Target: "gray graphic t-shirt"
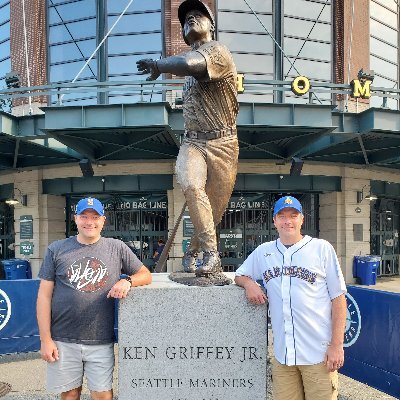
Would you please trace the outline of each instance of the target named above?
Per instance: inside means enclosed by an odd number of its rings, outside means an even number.
[[[49,246],[39,273],[39,278],[55,282],[52,300],[51,331],[53,340],[85,344],[102,344],[114,342],[114,298],[107,299],[107,293],[120,278],[121,273],[131,275],[138,271],[142,265],[134,253],[121,241],[109,238],[102,238],[93,245],[81,245],[74,236],[53,243]]]

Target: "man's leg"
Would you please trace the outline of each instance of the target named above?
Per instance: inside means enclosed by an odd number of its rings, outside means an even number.
[[[79,400],[81,395],[82,387],[79,387],[66,392],[61,393],[61,397],[60,395],[61,400]]]
[[[82,388],[83,374],[83,363],[81,355],[81,345],[73,343],[68,343],[56,341],[57,348],[59,353],[59,360],[52,363],[48,363],[47,368],[47,388],[49,392],[59,393],[62,400],[79,400]]]
[[[272,378],[273,396],[274,400],[305,400],[304,391],[300,372],[297,366],[289,366],[280,364],[274,357],[272,365]]]
[[[214,224],[217,226],[221,220],[228,204],[236,181],[238,159],[239,149],[236,135],[232,135],[220,139],[209,141],[207,147],[207,162],[208,178],[206,184],[206,191],[212,208]]]
[[[196,246],[199,242],[200,250],[207,251],[216,250],[217,247],[216,242],[215,229],[210,202],[205,190],[207,178],[207,168],[205,148],[205,142],[197,140],[187,140],[185,139],[180,149],[176,164],[177,181],[181,186],[187,202],[192,223],[193,223],[198,243],[192,243]]]
[[[83,345],[84,372],[87,378],[88,386],[93,400],[112,400],[113,394],[112,387],[114,364],[114,344],[106,344],[104,345]]]
[[[236,180],[238,155],[239,151],[237,138],[236,135],[208,141],[206,147],[207,161],[207,180],[205,188],[212,209],[214,229],[221,220],[232,193],[233,188]],[[203,264],[196,273],[200,274],[204,274],[222,271],[220,258],[217,249],[217,243],[214,251],[205,254],[203,260]]]
[[[90,393],[93,400],[112,400],[113,398],[113,393],[111,389],[110,391],[100,392],[91,391]]]
[[[323,362],[319,364],[313,365],[301,366],[300,369],[302,376],[306,400],[336,400],[338,396],[338,375],[337,371],[333,372],[329,372]]]

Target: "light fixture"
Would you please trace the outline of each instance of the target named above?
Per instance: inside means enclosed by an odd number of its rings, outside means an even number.
[[[366,199],[372,201],[377,200],[378,198],[377,196],[371,193],[371,194],[366,195],[365,198]]]
[[[15,71],[11,71],[5,75],[5,82],[7,86],[7,88],[16,88],[20,87],[20,78],[19,74]]]
[[[362,211],[360,207],[356,207],[355,210],[356,213],[361,213],[361,211]]]
[[[23,206],[27,206],[27,195],[22,194],[22,193],[18,188],[14,188],[14,190],[13,197],[6,200],[5,201],[6,204],[13,205],[20,204]],[[19,195],[17,197],[16,192],[17,190],[19,193]]]
[[[302,169],[303,165],[304,162],[298,157],[293,157],[292,160],[290,171],[290,176],[300,176],[301,174]]]
[[[79,164],[83,177],[93,177],[94,173],[94,172],[91,161],[88,159],[81,159],[79,162]]]
[[[371,200],[369,201],[377,200],[378,198],[377,196],[371,193],[364,195],[364,189],[369,185],[364,185],[364,186],[361,190],[356,192],[357,198],[357,203],[361,203],[364,199]]]
[[[368,70],[364,71],[363,69],[360,69],[357,75],[359,80],[364,81],[368,81],[366,80],[373,82],[374,78],[374,71],[372,70]]]

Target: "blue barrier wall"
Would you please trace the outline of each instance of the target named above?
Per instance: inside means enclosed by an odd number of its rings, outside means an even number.
[[[400,294],[373,290],[356,286],[348,286],[347,307],[348,307],[345,340],[345,363],[340,372],[341,373],[400,399]]]
[[[24,280],[0,280],[0,354],[36,351],[40,350],[40,343],[36,318],[36,300],[40,280],[35,280],[28,279]]]
[[[345,364],[340,373],[367,384],[400,399],[400,294],[373,290],[356,286],[348,286],[347,307],[348,307],[345,340]],[[40,347],[36,317],[36,298],[40,280],[0,280],[0,354],[20,352],[38,351]]]

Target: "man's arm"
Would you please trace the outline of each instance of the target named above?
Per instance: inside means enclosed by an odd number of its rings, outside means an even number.
[[[191,51],[186,53],[157,60],[149,59],[143,59],[136,62],[138,71],[151,75],[146,80],[155,80],[163,73],[171,73],[180,76],[193,76],[196,78],[201,78],[207,73],[207,66],[205,58],[198,52],[194,51]]]
[[[343,351],[344,334],[346,323],[346,319],[347,309],[345,295],[343,294],[332,300],[332,334],[331,343],[328,348],[325,358],[325,363],[328,370],[332,372],[338,369],[343,366],[344,360],[344,349]]]
[[[128,280],[124,279],[119,280],[110,290],[107,295],[107,298],[125,298],[132,287],[147,285],[152,282],[152,276],[149,270],[143,265],[142,265],[140,269],[134,274],[130,276],[131,280],[131,284]]]
[[[246,296],[249,302],[253,304],[265,304],[267,298],[264,292],[258,284],[258,283],[249,277],[245,276],[235,276],[235,283],[239,286],[243,287],[246,292]]]
[[[40,351],[42,359],[49,362],[54,362],[58,360],[59,356],[57,347],[51,336],[51,304],[54,287],[54,281],[41,280],[37,300],[37,318],[41,343],[41,349]]]

